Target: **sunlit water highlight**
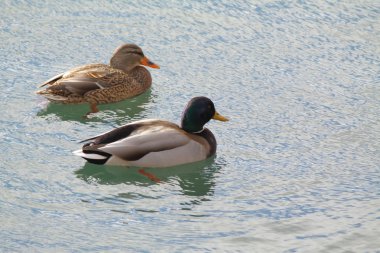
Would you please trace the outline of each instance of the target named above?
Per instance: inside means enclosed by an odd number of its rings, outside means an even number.
[[[42,252],[65,251],[166,252],[219,251],[265,252],[379,252],[380,143],[379,32],[380,4],[375,1],[312,1],[256,1],[192,1],[184,4],[165,1],[96,1],[0,1],[0,58],[0,106],[2,110],[0,121],[0,252]],[[231,118],[230,123],[211,122],[207,125],[215,134],[219,143],[216,157],[200,163],[168,169],[145,169],[160,179],[159,183],[150,180],[135,169],[104,167],[88,164],[70,153],[80,147],[78,141],[135,120],[149,118],[162,118],[178,123],[184,106],[190,98],[202,94],[213,99],[219,112]],[[148,57],[161,66],[160,70],[151,70],[154,82],[150,91],[136,98],[118,103],[100,106],[101,112],[86,120],[81,116],[88,111],[87,105],[69,106],[50,104],[33,93],[39,83],[56,74],[78,65],[95,62],[107,62],[114,49],[124,42],[133,42],[141,46]]]

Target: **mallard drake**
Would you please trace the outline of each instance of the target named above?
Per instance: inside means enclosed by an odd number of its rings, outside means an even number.
[[[203,160],[215,154],[217,144],[214,136],[212,132],[203,126],[211,119],[223,121],[228,121],[228,119],[216,112],[213,102],[209,98],[203,97],[194,97],[188,103],[183,113],[181,121],[181,126],[167,121],[155,119],[137,121],[120,127],[100,135],[87,139],[81,142],[86,142],[81,150],[72,152],[92,163],[98,164],[111,165],[145,167],[169,167]]]
[[[102,64],[92,64],[81,66],[60,74],[48,80],[38,87],[48,87],[35,93],[45,96],[49,100],[66,104],[89,103],[91,108],[91,112],[98,112],[97,105],[103,103],[108,103],[115,102],[138,95],[150,88],[152,81],[151,75],[148,70],[140,65],[144,65],[154,68],[159,68],[159,66],[148,59],[144,54],[141,48],[134,44],[125,44],[116,49],[110,61],[110,65]]]

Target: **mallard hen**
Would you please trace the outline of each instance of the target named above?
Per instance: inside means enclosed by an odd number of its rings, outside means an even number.
[[[151,87],[152,79],[148,70],[140,65],[148,66],[154,68],[159,68],[159,66],[148,59],[144,54],[141,48],[134,44],[125,44],[116,49],[110,61],[110,65],[102,64],[92,64],[81,66],[55,76],[42,84],[40,87],[48,86],[44,89],[35,93],[45,96],[48,100],[66,104],[89,103],[91,108],[91,113],[98,112],[97,104],[116,102],[139,95]]]

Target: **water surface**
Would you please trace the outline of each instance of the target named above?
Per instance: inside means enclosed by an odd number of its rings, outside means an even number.
[[[129,2],[93,1],[1,1],[0,28],[1,47],[0,52],[0,107],[2,111],[0,122],[0,252],[106,251],[115,252],[202,252],[219,251],[264,252],[375,252],[380,250],[379,235],[380,199],[380,99],[379,76],[380,4],[375,1],[314,1],[310,3],[303,1],[194,1],[184,4],[169,1]],[[200,95],[211,97],[218,111],[230,118],[229,122],[211,122],[207,125],[215,134],[219,144],[216,157],[200,163],[168,169],[145,169],[160,178],[160,183],[153,182],[133,169],[106,167],[91,165],[70,153],[80,147],[78,141],[138,119],[161,118],[178,123],[184,106],[191,97]],[[81,117],[88,109],[87,105],[66,106],[51,104],[34,94],[37,85],[52,76],[78,65],[95,62],[107,62],[116,46],[131,41],[141,46],[148,57],[161,66],[160,70],[150,69],[154,80],[152,89],[139,97],[113,104],[100,106],[101,112],[86,120]]]

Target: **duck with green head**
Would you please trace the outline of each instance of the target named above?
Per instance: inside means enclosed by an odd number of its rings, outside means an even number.
[[[213,102],[209,98],[203,97],[194,97],[188,103],[182,115],[181,126],[167,121],[155,119],[137,121],[123,126],[106,133],[82,141],[87,142],[81,149],[74,152],[74,154],[82,157],[91,163],[100,164],[126,166],[149,167],[168,167],[200,161],[208,158],[215,154],[217,145],[216,140],[212,132],[203,126],[211,119],[222,121],[228,121],[228,119],[216,112]]]

